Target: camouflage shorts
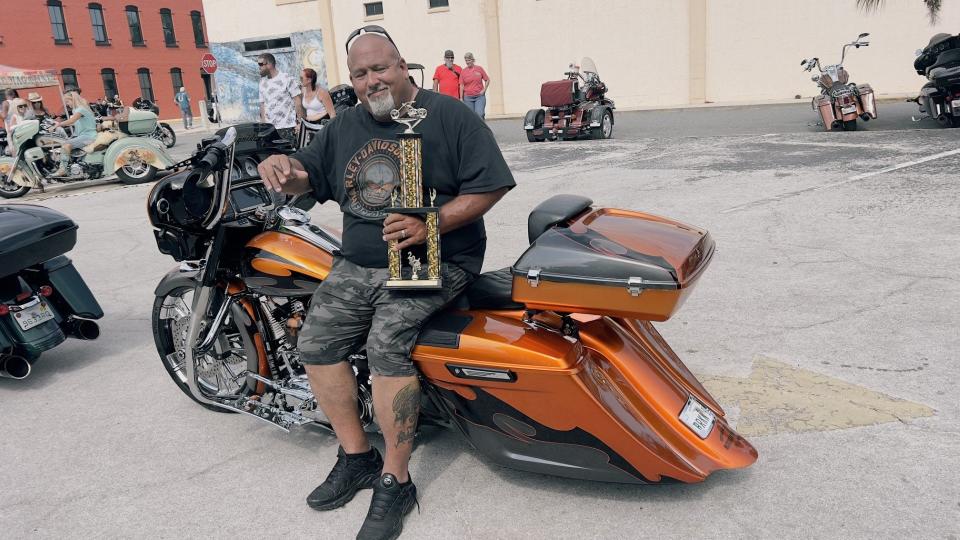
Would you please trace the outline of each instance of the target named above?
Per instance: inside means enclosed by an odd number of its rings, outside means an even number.
[[[471,281],[471,275],[456,265],[444,263],[442,267],[443,289],[435,292],[386,290],[382,287],[388,277],[388,268],[368,268],[357,265],[337,256],[328,277],[317,289],[312,299],[310,309],[298,341],[302,360],[305,364],[328,365],[346,361],[350,355],[365,349],[372,374],[386,376],[411,376],[416,374],[410,355],[422,327],[431,317],[454,299]]]

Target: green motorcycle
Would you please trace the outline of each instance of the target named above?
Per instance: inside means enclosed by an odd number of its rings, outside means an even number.
[[[66,176],[54,176],[60,166],[61,148],[66,139],[38,120],[30,120],[17,125],[9,136],[10,142],[16,150],[13,157],[0,158],[0,198],[15,198],[23,196],[31,189],[43,187],[43,183],[69,183],[96,179],[115,174],[124,184],[135,184],[148,182],[154,179],[158,171],[172,166],[175,162],[168,153],[162,142],[150,137],[157,127],[157,117],[154,113],[130,108],[127,118],[117,123],[117,128],[100,132],[96,141],[85,147],[72,150]]]

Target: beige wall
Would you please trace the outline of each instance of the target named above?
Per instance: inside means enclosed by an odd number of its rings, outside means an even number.
[[[921,0],[887,1],[883,10],[873,15],[857,10],[855,0],[807,0],[800,2],[757,0],[486,0],[450,0],[450,9],[428,10],[428,0],[383,0],[384,16],[367,20],[361,0],[203,0],[211,41],[226,41],[315,29],[323,31],[330,85],[348,81],[344,41],[352,30],[371,22],[386,27],[409,62],[424,64],[427,87],[445,48],[453,49],[461,66],[463,53],[470,50],[494,80],[488,95],[488,114],[520,114],[538,105],[540,83],[561,78],[568,64],[588,55],[594,59],[619,108],[662,107],[708,102],[735,103],[790,99],[799,94],[807,98],[818,91],[799,66],[801,58],[817,56],[827,62],[838,62],[842,44],[852,40],[861,32],[870,32],[871,47],[850,50],[846,64],[855,82],[870,82],[881,96],[914,94],[924,82],[912,69],[914,54],[935,32],[960,32],[960,2],[945,2],[939,25],[931,26]]]
[[[278,36],[285,36],[291,33],[319,29],[321,22],[319,9],[322,0],[312,0],[291,2],[282,0],[203,0],[204,15],[207,23],[208,39],[213,42],[228,42],[259,37]]]
[[[912,69],[916,49],[924,47],[932,35],[939,32],[960,33],[960,1],[945,2],[939,24],[931,27],[921,0],[888,1],[880,13],[868,14],[857,10],[854,0],[806,0],[802,2],[775,2],[776,10],[770,10],[771,2],[759,0],[707,0],[707,96],[710,101],[723,102],[788,99],[799,93],[807,98],[819,92],[799,64],[802,59],[816,56],[829,65],[840,61],[842,44],[852,41],[862,32],[869,32],[870,47],[858,49],[850,48],[844,64],[854,82],[871,84],[879,95],[916,94],[925,80]]]

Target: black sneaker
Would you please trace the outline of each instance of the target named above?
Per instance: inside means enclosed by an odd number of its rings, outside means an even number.
[[[400,484],[394,475],[387,473],[382,475],[373,487],[374,491],[368,513],[362,526],[357,536],[357,540],[393,540],[399,537],[403,524],[403,519],[412,509],[415,504],[419,507],[416,497],[416,486],[409,480],[404,484]]]
[[[330,510],[341,507],[351,500],[359,489],[368,489],[373,487],[382,471],[383,461],[379,451],[374,447],[366,454],[359,456],[348,456],[341,446],[338,450],[338,460],[324,482],[312,491],[307,498],[307,504],[312,508],[318,510]]]

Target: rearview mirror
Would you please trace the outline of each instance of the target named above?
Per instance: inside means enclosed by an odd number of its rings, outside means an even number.
[[[806,65],[808,61],[805,59],[801,61],[801,64],[800,62],[801,67]]]
[[[870,35],[869,33],[861,33],[858,37],[858,39],[861,39]]]

